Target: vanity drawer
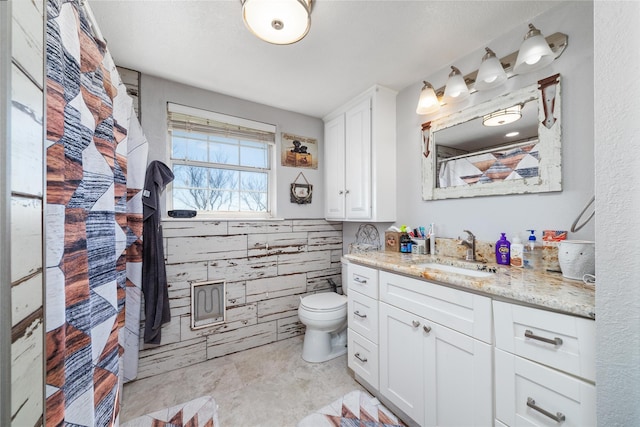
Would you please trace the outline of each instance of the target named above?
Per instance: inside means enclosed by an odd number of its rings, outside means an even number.
[[[348,327],[373,343],[378,343],[378,301],[370,297],[354,292],[349,292],[348,297]]]
[[[470,336],[490,344],[493,342],[491,299],[486,297],[417,279],[381,271],[380,276],[380,300],[424,318],[443,325],[463,334]]]
[[[587,319],[503,302],[493,301],[495,325],[496,347],[506,351],[591,381],[595,381],[595,322]]]
[[[496,349],[495,356],[496,418],[508,426],[526,425],[531,426],[545,426],[582,427],[596,424],[595,386],[587,382],[503,351]],[[551,417],[562,417],[563,415],[565,420],[556,420]],[[547,412],[546,416],[543,411]]]
[[[378,346],[352,330],[348,328],[348,366],[371,386],[377,390],[379,386],[378,365],[379,367]]]
[[[360,293],[375,299],[378,299],[378,270],[350,263],[347,266],[347,274],[346,281],[347,279],[348,290],[354,290]]]

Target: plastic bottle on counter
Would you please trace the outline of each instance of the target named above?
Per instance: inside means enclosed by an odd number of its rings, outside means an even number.
[[[412,251],[412,241],[411,237],[407,234],[406,233],[401,235],[400,240],[400,252],[405,253],[411,253]]]
[[[524,265],[530,268],[538,268],[540,265],[542,256],[540,247],[537,243],[535,234],[535,230],[526,230],[530,232],[528,239],[528,241],[524,248],[524,252],[523,257],[524,261]]]
[[[516,267],[524,267],[524,260],[523,258],[524,254],[524,246],[521,242],[520,238],[517,236],[515,236],[511,244],[510,249],[510,265]]]
[[[501,237],[496,243],[495,249],[496,259],[496,263],[503,265],[510,265],[510,243],[506,237],[506,233],[501,233]]]

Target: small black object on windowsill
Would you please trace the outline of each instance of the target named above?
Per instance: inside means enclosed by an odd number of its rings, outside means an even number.
[[[169,212],[168,210],[168,215],[173,218],[192,218],[196,216],[197,215],[197,211],[193,210],[170,210]]]

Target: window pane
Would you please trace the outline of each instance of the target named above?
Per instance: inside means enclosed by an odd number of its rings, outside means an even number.
[[[191,140],[188,145],[187,155],[187,159],[191,160],[202,161],[208,161],[207,142],[203,141]]]
[[[230,144],[222,142],[216,141],[212,141],[209,145],[209,156],[210,162],[218,163],[222,164],[239,165],[239,153],[237,141],[235,144]]]
[[[221,169],[211,168],[209,171],[209,188],[213,189],[222,190],[238,190],[238,181],[239,171]]]
[[[241,165],[249,167],[264,168],[268,168],[268,145],[256,142],[242,141],[240,149]]]
[[[246,192],[241,194],[242,202],[241,206],[241,210],[244,211],[267,212],[267,197],[266,193]]]
[[[172,159],[186,159],[187,145],[187,140],[183,138],[179,138],[174,136],[172,139]]]
[[[193,166],[179,165],[174,165],[173,172],[174,170],[174,188],[186,187],[207,188],[207,168]]]
[[[242,172],[241,177],[241,182],[240,191],[254,191],[267,192],[267,179],[268,177],[266,173],[256,172]]]

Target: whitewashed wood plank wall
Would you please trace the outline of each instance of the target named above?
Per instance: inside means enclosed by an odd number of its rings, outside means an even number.
[[[10,176],[11,188],[11,304],[12,308],[11,353],[11,426],[32,426],[43,425],[44,355],[43,265],[44,126],[44,0],[21,0],[11,2],[12,63],[11,84],[11,172]]]
[[[297,311],[300,298],[311,293],[331,291],[329,279],[341,288],[342,223],[322,220],[238,221],[170,220],[163,222],[163,228],[172,320],[163,326],[161,346],[151,346],[141,343],[138,379],[148,377],[214,358],[303,334],[304,326],[298,320]],[[227,319],[225,323],[191,331],[190,283],[208,280],[226,280]]]

